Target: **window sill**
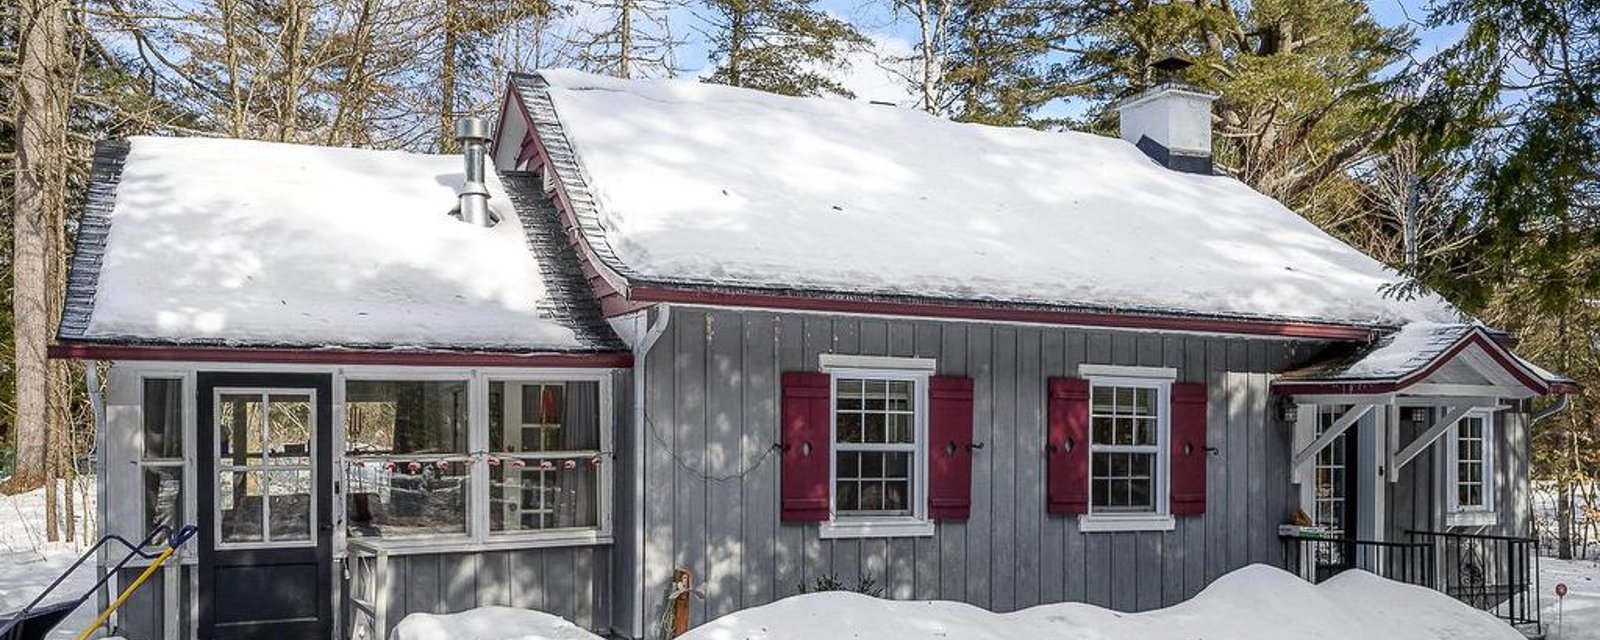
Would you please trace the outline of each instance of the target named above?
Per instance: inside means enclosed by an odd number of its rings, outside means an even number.
[[[1175,529],[1175,519],[1172,515],[1152,514],[1124,515],[1103,515],[1087,515],[1079,517],[1079,532],[1084,533],[1158,531],[1171,531]]]
[[[1451,512],[1446,514],[1445,523],[1447,527],[1461,527],[1492,526],[1498,524],[1498,513],[1491,511],[1468,511],[1464,510]]]
[[[819,536],[824,539],[855,538],[928,537],[933,536],[935,532],[935,525],[932,521],[907,518],[883,520],[837,520],[821,523],[819,532]]]
[[[372,555],[380,553],[391,556],[481,552],[574,546],[607,545],[613,543],[610,535],[591,530],[545,533],[496,536],[480,541],[463,538],[415,538],[395,540],[368,538],[352,538],[347,541],[346,555]]]

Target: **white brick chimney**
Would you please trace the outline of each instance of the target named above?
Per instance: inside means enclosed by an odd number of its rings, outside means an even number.
[[[1125,99],[1117,105],[1121,137],[1137,146],[1148,155],[1170,169],[1194,173],[1212,174],[1212,128],[1211,107],[1218,95],[1199,88],[1166,80],[1149,89]],[[1190,63],[1174,58],[1168,58],[1153,65],[1169,79]]]

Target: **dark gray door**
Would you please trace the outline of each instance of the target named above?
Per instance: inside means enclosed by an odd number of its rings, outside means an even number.
[[[324,640],[331,637],[332,606],[331,597],[331,376],[323,374],[200,373],[197,378],[200,554],[199,561],[200,598],[199,637],[206,640]]]

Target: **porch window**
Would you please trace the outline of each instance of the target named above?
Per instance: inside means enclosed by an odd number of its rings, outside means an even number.
[[[1475,412],[1464,417],[1452,427],[1449,439],[1448,482],[1451,512],[1462,514],[1484,514],[1492,512],[1494,487],[1493,480],[1493,439],[1491,435],[1492,414],[1487,412]],[[1458,522],[1453,524],[1488,524],[1480,522]]]
[[[183,380],[179,378],[145,378],[143,382],[140,475],[143,520],[146,531],[160,525],[176,530],[184,524],[184,406]]]
[[[1164,469],[1162,444],[1166,438],[1169,381],[1126,378],[1091,378],[1090,405],[1090,514],[1148,514],[1164,512],[1162,474]]]
[[[397,538],[425,536],[465,536],[468,530],[468,510],[472,461],[468,454],[468,384],[466,380],[351,380],[345,385],[345,457],[347,528],[350,536]]]
[[[493,534],[597,527],[599,523],[599,484],[602,456],[599,382],[519,381],[509,380],[489,382],[489,528]]]

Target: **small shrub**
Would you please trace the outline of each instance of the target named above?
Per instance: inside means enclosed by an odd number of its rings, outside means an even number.
[[[829,574],[818,577],[810,586],[803,582],[798,585],[800,593],[835,591],[849,591],[873,597],[882,597],[882,588],[877,586],[875,580],[866,576],[859,579],[854,587],[848,587],[835,575]]]

